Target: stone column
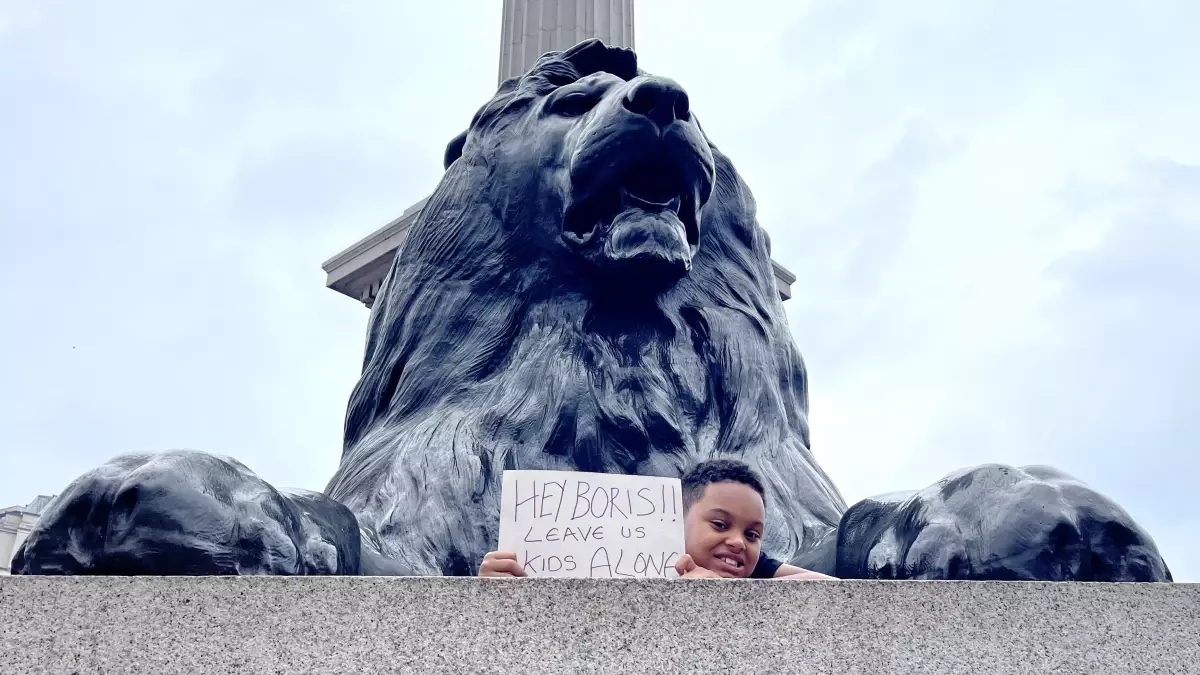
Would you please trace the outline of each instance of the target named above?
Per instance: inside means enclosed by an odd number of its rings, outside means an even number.
[[[583,40],[595,37],[602,39],[607,45],[634,48],[634,0],[504,0],[499,75],[499,82],[527,71],[541,55],[547,52],[564,50]]]

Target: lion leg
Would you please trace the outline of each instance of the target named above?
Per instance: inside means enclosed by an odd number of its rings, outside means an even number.
[[[918,492],[898,493],[863,500],[846,511],[838,528],[835,577],[846,578],[1078,581],[1172,581],[1171,574],[1150,536],[1117,504],[1069,475],[1048,467],[1012,467],[992,464],[959,471]]]
[[[832,576],[836,576],[837,566],[838,537],[837,530],[833,529],[814,545],[789,562],[791,564],[815,572]]]
[[[122,455],[75,480],[50,505],[14,557],[12,568],[14,574],[199,575],[252,574],[358,574],[360,565],[360,542],[356,518],[346,507],[316,492],[279,492],[237,461],[194,451],[174,451],[162,453]]]

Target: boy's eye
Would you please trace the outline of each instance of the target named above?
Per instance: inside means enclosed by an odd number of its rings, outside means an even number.
[[[752,530],[745,533],[746,537],[750,541],[756,541],[762,536],[757,532]]]
[[[715,520],[710,522],[715,528],[719,530],[723,530],[727,528],[726,524],[723,521]]]

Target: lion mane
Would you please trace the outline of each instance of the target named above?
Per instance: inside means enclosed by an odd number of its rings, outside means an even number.
[[[756,220],[754,198],[728,159],[709,143],[715,165],[712,194],[702,208],[699,244],[686,274],[666,290],[647,295],[630,288],[602,288],[570,273],[561,249],[543,243],[545,223],[513,206],[517,200],[538,203],[536,176],[507,164],[498,148],[522,143],[532,104],[564,85],[601,71],[629,80],[640,75],[633,52],[592,42],[545,55],[526,75],[506,81],[447,152],[447,169],[395,258],[371,313],[363,371],[348,405],[342,461],[325,492],[357,514],[367,546],[414,574],[470,574],[497,539],[501,473],[507,469],[556,469],[678,476],[693,462],[716,457],[742,458],[760,472],[768,489],[768,554],[794,561],[836,528],[846,503],[809,451],[806,367],[792,339],[774,282],[768,236]]]

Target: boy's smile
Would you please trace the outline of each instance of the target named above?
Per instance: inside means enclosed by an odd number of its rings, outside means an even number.
[[[749,576],[758,562],[765,512],[763,498],[749,485],[732,481],[721,481],[707,485],[702,496],[693,503],[687,514],[685,524],[685,540],[687,552],[698,565],[725,577],[740,578]]]

